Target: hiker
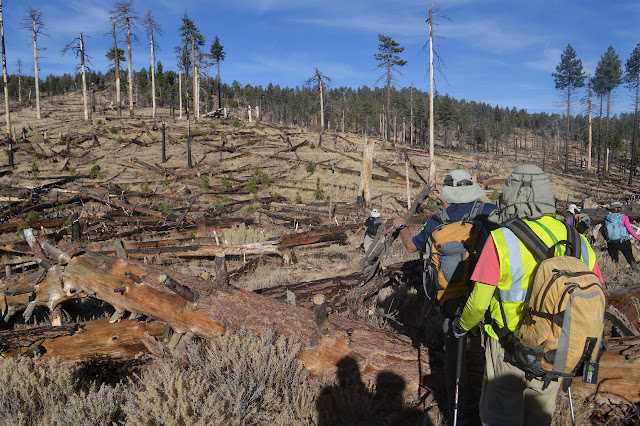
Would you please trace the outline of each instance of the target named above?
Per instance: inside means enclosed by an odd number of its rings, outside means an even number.
[[[402,217],[398,217],[393,220],[393,225],[399,230],[401,239],[408,252],[422,251],[428,254],[434,269],[433,286],[438,289],[437,298],[444,318],[443,325],[445,356],[446,385],[448,394],[449,412],[453,410],[456,375],[456,365],[459,355],[464,363],[466,348],[463,344],[462,353],[458,355],[458,340],[454,337],[451,326],[453,319],[460,314],[471,289],[470,273],[491,228],[487,218],[496,205],[479,201],[486,196],[485,192],[472,178],[468,172],[461,170],[453,170],[446,175],[442,189],[439,193],[447,207],[431,217],[417,235],[413,236]],[[458,400],[465,401],[466,385],[462,385]],[[463,368],[462,383],[466,383],[466,375]],[[462,223],[469,224],[469,228],[458,226]],[[427,294],[431,293],[425,288]]]
[[[524,165],[516,168],[506,180],[496,209],[489,219],[503,227],[493,230],[484,247],[471,278],[475,285],[461,316],[454,320],[453,328],[456,336],[463,336],[488,314],[490,321],[485,324],[485,369],[479,407],[481,420],[484,425],[550,425],[555,408],[555,401],[559,386],[559,381],[546,382],[527,374],[509,362],[511,354],[506,352],[499,339],[497,332],[522,330],[529,297],[533,287],[534,275],[541,261],[508,226],[513,222],[518,222],[539,238],[546,248],[553,247],[552,255],[559,251],[566,253],[569,245],[566,241],[571,228],[555,218],[556,204],[549,179],[539,167],[532,165]],[[593,250],[584,237],[574,232],[575,241],[580,241],[580,264],[595,281],[603,282]],[[558,247],[562,243],[566,243],[566,247]]]
[[[354,233],[356,236],[361,230],[365,230],[363,244],[364,252],[366,253],[369,249],[373,243],[378,232],[378,228],[382,225],[384,225],[383,219],[380,219],[381,214],[377,209],[373,209],[371,212],[369,217],[365,220],[364,224],[357,229]]]
[[[607,243],[607,250],[611,258],[618,264],[619,258],[619,252],[621,252],[633,270],[637,272],[639,269],[633,254],[631,243],[631,237],[640,240],[640,238],[630,223],[629,217],[621,213],[622,204],[617,201],[612,203],[607,207],[610,212],[605,218],[601,227],[600,231]]]
[[[580,212],[580,210],[577,206],[576,204],[570,204],[567,209],[567,211],[571,214],[566,218],[565,222],[570,225],[575,226],[575,215]]]
[[[591,244],[595,241],[591,235],[591,218],[585,213],[581,213],[581,211],[576,204],[570,204],[566,210],[571,214],[566,218],[565,223],[576,227],[581,234],[585,235]]]

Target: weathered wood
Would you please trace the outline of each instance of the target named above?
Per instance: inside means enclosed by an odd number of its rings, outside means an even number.
[[[29,348],[32,344],[40,344],[44,349],[43,358],[58,358],[75,362],[86,360],[97,355],[110,357],[114,359],[134,359],[142,352],[148,351],[142,341],[142,336],[146,333],[153,336],[161,336],[163,324],[159,322],[144,323],[133,320],[125,320],[111,324],[106,320],[100,320],[81,324],[77,326],[45,327],[32,328],[25,330],[0,332],[0,342],[4,341],[3,336],[10,336],[20,331],[20,335],[12,339],[10,349],[2,355],[8,357],[19,355]]]
[[[338,363],[345,357],[355,358],[360,366],[363,381],[374,384],[377,373],[387,371],[395,373],[406,382],[406,396],[417,397],[420,373],[429,374],[428,350],[422,347],[421,358],[408,337],[375,328],[346,318],[329,315],[327,335],[318,335],[313,312],[301,307],[291,306],[267,297],[233,288],[211,290],[212,282],[171,272],[172,279],[189,288],[199,298],[194,302],[189,302],[160,284],[161,274],[170,275],[166,269],[103,256],[89,252],[57,254],[61,262],[48,270],[46,276],[37,286],[35,303],[52,307],[71,298],[89,294],[112,305],[118,311],[138,312],[167,324],[180,334],[190,332],[208,339],[228,328],[235,330],[243,328],[250,333],[258,335],[267,327],[281,335],[303,344],[304,348],[299,357],[305,368],[321,380],[333,380]],[[142,284],[137,284],[125,275],[126,272],[142,278]],[[91,346],[83,341],[84,348],[90,352]],[[112,291],[124,287],[123,294]],[[76,291],[82,287],[82,294]]]

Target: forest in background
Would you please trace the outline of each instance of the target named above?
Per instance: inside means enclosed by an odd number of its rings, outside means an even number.
[[[494,106],[481,102],[461,100],[435,93],[434,104],[436,132],[440,137],[439,144],[445,148],[464,151],[480,151],[501,153],[506,148],[528,149],[534,147],[527,137],[532,137],[547,142],[546,149],[552,152],[563,149],[558,139],[563,139],[565,114],[530,113],[523,109]],[[249,106],[258,106],[262,120],[302,127],[319,127],[320,110],[317,89],[305,86],[292,88],[271,84],[266,87],[247,85],[235,81],[231,84],[221,83],[222,106],[227,107],[232,114],[241,116]],[[325,113],[328,130],[381,136],[385,120],[382,116],[386,99],[386,88],[363,86],[357,89],[345,87],[327,89],[325,97]],[[419,146],[428,145],[428,93],[415,88],[391,88],[391,96],[393,128],[389,130],[393,140]],[[634,113],[623,113],[611,117],[609,127],[613,159],[628,161],[634,121]],[[159,62],[156,69],[157,103],[159,108],[173,108],[177,114],[179,101],[178,72],[166,70]],[[56,101],[56,96],[82,89],[81,73],[58,76],[49,75],[41,83],[41,90],[44,96],[43,103]],[[134,98],[138,107],[149,107],[151,103],[151,82],[149,70],[144,68],[134,73]],[[28,87],[33,87],[33,76],[9,75],[9,94],[14,105],[20,98],[25,106],[32,102]],[[570,140],[581,143],[581,157],[586,155],[588,132],[588,118],[585,113],[571,117],[572,124]],[[91,91],[109,89],[115,94],[114,72],[87,71],[87,83]],[[605,143],[606,117],[599,117],[599,107],[593,113],[593,147],[594,163]],[[212,110],[217,104],[216,78],[208,77],[202,80],[202,102],[206,112]],[[126,92],[126,79],[121,79],[122,92]],[[106,108],[106,105],[93,105],[92,108]]]

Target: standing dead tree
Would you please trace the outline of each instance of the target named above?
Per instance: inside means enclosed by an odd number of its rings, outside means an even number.
[[[157,114],[156,107],[156,97],[155,74],[155,50],[157,47],[157,42],[154,38],[154,34],[162,35],[163,31],[159,23],[153,18],[150,8],[144,18],[144,24],[149,38],[151,67],[150,69],[151,77],[151,81],[152,115],[155,119]]]
[[[63,54],[70,50],[74,50],[76,57],[80,58],[80,64],[82,75],[82,94],[83,98],[84,120],[87,121],[89,120],[87,97],[86,69],[86,63],[88,58],[85,52],[84,38],[84,34],[80,32],[80,35],[70,43],[62,50],[62,54]]]
[[[115,21],[112,16],[111,20],[112,26],[112,33],[114,42],[113,53],[114,66],[115,82],[115,96],[117,116],[119,118],[122,116],[121,111],[121,103],[120,70],[120,49],[118,48],[118,44],[116,26]],[[109,53],[107,53],[107,57],[109,57]]]
[[[6,131],[9,142],[11,139],[11,127],[10,112],[9,103],[8,82],[8,78],[6,68],[6,55],[4,37],[4,24],[2,10],[2,1],[0,0],[0,36],[2,47],[2,59],[3,75],[4,89],[5,105],[6,127],[7,125]],[[10,158],[12,154],[10,147]]]
[[[138,24],[142,21],[136,14],[133,5],[133,0],[128,0],[126,1],[118,1],[114,3],[114,9],[110,12],[116,25],[116,26],[126,33],[127,48],[128,54],[128,84],[129,108],[130,118],[134,118],[133,89],[132,55],[132,38],[135,38],[133,31],[138,29]]]
[[[324,104],[323,99],[324,91],[328,88],[328,84],[332,80],[318,71],[315,67],[315,74],[305,82],[305,86],[310,87],[317,88],[319,94],[320,110],[320,114],[321,128],[324,132],[325,125],[324,112]]]
[[[38,39],[42,36],[49,36],[44,32],[45,26],[42,19],[42,15],[41,10],[30,7],[28,7],[26,11],[26,16],[23,16],[21,28],[31,31],[31,35],[33,43],[34,65],[35,96],[36,100],[36,115],[37,119],[41,119],[40,95],[39,86],[39,81],[38,50],[46,50],[46,48],[38,48]]]

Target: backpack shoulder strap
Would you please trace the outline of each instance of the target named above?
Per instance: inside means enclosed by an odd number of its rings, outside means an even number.
[[[528,249],[532,251],[535,256],[542,261],[549,257],[548,252],[549,248],[531,228],[521,219],[517,219],[508,223],[506,227],[513,232],[516,236]]]
[[[570,244],[568,245],[566,254],[580,259],[582,254],[582,242],[580,234],[577,228],[573,226],[565,224],[567,229],[567,239]]]
[[[446,208],[443,208],[436,214],[439,219],[440,219],[442,225],[443,224],[447,224],[450,222],[450,218],[447,212],[446,213]]]
[[[481,201],[477,200],[476,200],[473,205],[468,217],[468,220],[472,220],[476,218],[479,214],[480,215],[483,210],[485,203]]]

